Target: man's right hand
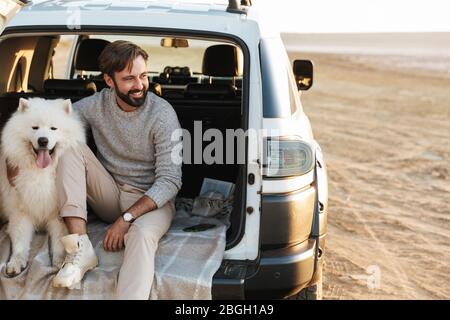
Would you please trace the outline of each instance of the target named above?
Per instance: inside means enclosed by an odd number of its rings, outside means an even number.
[[[19,170],[17,167],[11,166],[8,160],[9,159],[6,159],[7,177],[9,182],[11,186],[15,186],[14,180],[17,175],[19,171]]]

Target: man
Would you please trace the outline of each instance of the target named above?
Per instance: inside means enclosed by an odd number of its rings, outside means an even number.
[[[70,234],[62,239],[67,255],[64,264],[53,280],[55,286],[72,287],[83,278],[85,272],[95,267],[98,261],[87,233],[86,225],[87,219],[86,200],[102,220],[112,223],[103,240],[103,246],[106,251],[117,251],[125,247],[124,260],[120,270],[116,293],[118,299],[148,299],[153,281],[155,253],[160,239],[168,230],[175,212],[174,199],[181,186],[181,165],[171,160],[172,150],[178,141],[171,141],[172,132],[180,127],[176,114],[168,102],[150,92],[147,71],[147,53],[135,44],[125,41],[115,41],[107,46],[99,57],[99,67],[109,88],[77,102],[72,106],[90,127],[97,147],[97,159],[87,145],[82,145],[65,153],[60,160],[57,171],[57,184],[60,213],[68,228]]]

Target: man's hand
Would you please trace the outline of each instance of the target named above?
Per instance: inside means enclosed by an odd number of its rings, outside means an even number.
[[[14,180],[17,175],[18,175],[19,169],[16,167],[11,166],[8,160],[9,159],[4,160],[6,161],[7,174],[7,178],[11,186],[15,186]]]
[[[108,230],[106,234],[103,242],[103,246],[105,251],[117,251],[121,250],[124,246],[124,236],[128,231],[131,225],[131,223],[125,221],[121,215],[115,222]],[[156,204],[149,196],[143,195],[138,201],[125,211],[126,212],[132,213],[135,219],[146,213],[149,213],[157,208]]]
[[[107,231],[105,237],[103,241],[103,247],[105,251],[117,251],[121,250],[124,246],[124,236],[128,231],[131,225],[131,223],[124,221],[121,215]]]

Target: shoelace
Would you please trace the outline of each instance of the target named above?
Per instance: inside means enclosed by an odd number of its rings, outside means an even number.
[[[79,261],[81,257],[82,250],[81,250],[83,245],[82,241],[78,241],[77,246],[78,244],[78,251],[74,253],[70,254],[67,255],[65,259],[65,264],[71,263],[72,264],[78,264]]]

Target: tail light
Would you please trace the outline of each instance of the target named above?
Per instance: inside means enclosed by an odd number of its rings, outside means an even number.
[[[266,139],[264,146],[264,152],[263,173],[265,177],[271,178],[275,178],[304,175],[313,169],[314,161],[314,154],[310,145],[298,137],[271,137]]]

